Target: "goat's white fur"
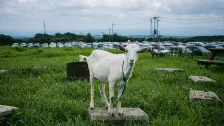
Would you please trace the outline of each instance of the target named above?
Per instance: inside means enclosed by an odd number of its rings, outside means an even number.
[[[123,73],[125,77],[127,78],[127,83],[130,77],[131,77],[135,62],[137,61],[138,57],[138,52],[141,52],[138,45],[134,43],[135,44],[129,44],[124,48],[122,49],[126,51],[126,53],[124,54],[114,54],[106,51],[100,50],[94,50],[89,57],[81,55],[80,56],[80,61],[84,61],[85,60],[87,61],[90,74],[91,94],[90,109],[94,109],[94,78],[95,78],[101,81],[100,89],[100,93],[102,97],[102,99],[105,105],[105,107],[108,107],[108,112],[113,115],[114,113],[114,109],[113,111],[114,105],[114,88],[118,86],[118,99],[120,99],[122,92],[123,91],[125,82],[123,81]],[[110,102],[107,101],[107,98],[105,92],[105,83],[108,82],[109,86]],[[118,106],[117,104],[118,111],[121,115],[122,114],[121,109],[121,101],[118,101]],[[123,72],[122,74],[122,66],[123,64]]]

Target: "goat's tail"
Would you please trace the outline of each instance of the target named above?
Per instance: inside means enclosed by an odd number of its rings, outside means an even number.
[[[87,61],[87,58],[89,57],[82,55],[79,56],[80,60],[78,61]]]

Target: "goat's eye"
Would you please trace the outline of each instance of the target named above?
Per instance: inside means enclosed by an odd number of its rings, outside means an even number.
[[[128,52],[126,49],[125,52]]]

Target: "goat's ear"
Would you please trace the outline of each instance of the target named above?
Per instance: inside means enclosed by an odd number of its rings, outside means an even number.
[[[137,41],[136,40],[135,44],[139,45],[139,42]]]
[[[140,50],[136,53],[142,53],[148,51],[148,48],[144,48]]]
[[[126,51],[124,47],[120,45],[119,48],[121,51]]]

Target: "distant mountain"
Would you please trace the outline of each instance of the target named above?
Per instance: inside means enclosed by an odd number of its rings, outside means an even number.
[[[163,28],[163,27],[159,29],[160,33],[162,36],[175,37],[183,37],[200,36],[209,35],[207,36],[218,35],[224,35],[224,29],[217,29],[201,27],[181,27]],[[150,29],[114,29],[114,33],[115,33],[126,36],[139,37],[148,37],[150,34]],[[77,34],[85,34],[90,33],[94,36],[100,36],[104,34],[108,34],[108,30],[106,29],[99,29],[81,30],[73,30],[66,29],[58,31],[55,30],[47,31],[47,34],[54,34],[58,32],[63,33],[67,32],[71,32]],[[35,31],[21,30],[22,31],[14,30],[0,30],[0,34],[10,35],[10,36],[18,38],[19,37],[32,37],[37,33],[43,33],[43,31],[33,30]]]
[[[224,29],[215,29],[211,28],[199,27],[173,27],[171,28],[162,28],[161,27],[160,32],[162,35],[173,36],[205,36],[220,35],[224,35]]]

